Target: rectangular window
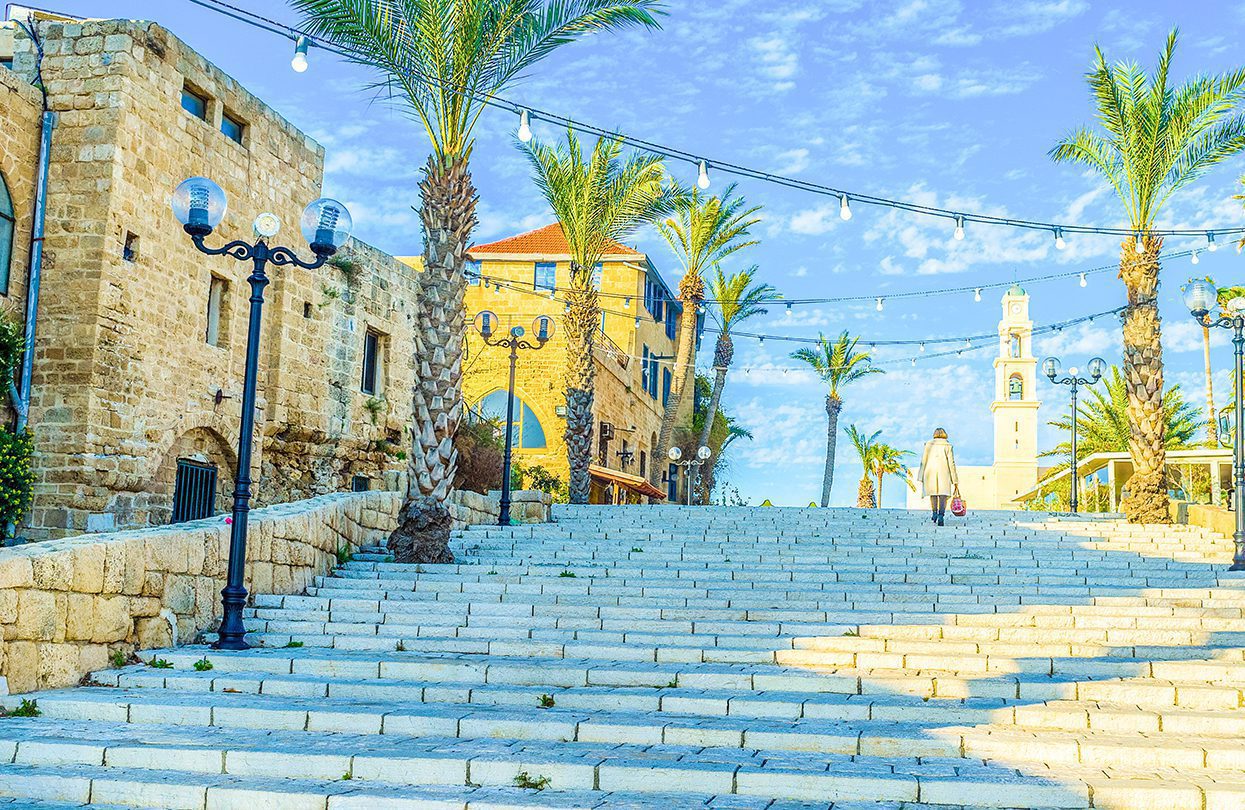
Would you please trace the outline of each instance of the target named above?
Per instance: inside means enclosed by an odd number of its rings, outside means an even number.
[[[668,468],[667,479],[667,492],[668,500],[673,503],[677,503],[679,499],[679,489],[678,485],[679,469],[677,464],[671,463]]]
[[[556,264],[551,262],[539,262],[535,264],[534,277],[534,289],[539,290],[554,290],[556,287]]]
[[[221,278],[212,275],[210,282],[207,309],[207,323],[205,335],[205,340],[208,345],[215,346],[223,346],[221,324],[228,282]]]
[[[242,122],[232,117],[226,113],[222,115],[221,127],[221,131],[227,137],[239,144],[243,144],[243,134],[245,126]]]
[[[662,370],[662,403],[663,407],[667,406],[670,395],[672,383],[672,371],[668,368]]]
[[[361,388],[362,393],[375,396],[381,391],[383,382],[381,349],[382,335],[369,329],[365,334]]]
[[[649,356],[650,352],[648,347],[645,343],[642,353],[641,380],[642,389],[647,393],[649,389],[649,371],[650,373]]]
[[[206,97],[184,86],[181,95],[181,104],[182,108],[199,119],[207,121],[207,113],[208,101]]]
[[[481,274],[482,270],[480,261],[468,259],[465,264],[464,271],[467,279],[467,283],[471,286],[479,286],[481,283]]]
[[[371,490],[371,479],[366,476],[356,475],[352,477],[352,492],[366,492]]]
[[[668,338],[672,340],[676,339],[677,331],[678,315],[675,307],[668,307],[665,318],[665,332]]]
[[[6,68],[11,70],[13,63],[13,59],[10,57],[0,57],[0,67]]]
[[[123,259],[128,262],[133,262],[137,261],[139,250],[139,238],[135,233],[127,232],[123,248]]]
[[[659,364],[658,360],[651,356],[650,358],[649,383],[648,392],[651,398],[656,399],[658,388],[658,379]]]

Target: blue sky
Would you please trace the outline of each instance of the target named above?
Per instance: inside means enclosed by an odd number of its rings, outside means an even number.
[[[1101,181],[1075,167],[1054,165],[1045,154],[1065,132],[1093,117],[1084,75],[1097,42],[1111,59],[1134,59],[1150,66],[1170,27],[1182,28],[1175,75],[1235,68],[1242,59],[1232,45],[1245,21],[1244,3],[1069,0],[818,0],[696,0],[673,4],[660,32],[597,36],[563,49],[506,94],[511,99],[700,154],[857,191],[952,208],[1042,220],[1110,226],[1123,225],[1120,206]],[[764,210],[760,245],[738,255],[728,270],[758,264],[763,278],[792,298],[893,293],[985,284],[1110,264],[1119,252],[1116,238],[1077,236],[1056,252],[1050,234],[971,224],[964,242],[953,241],[950,222],[857,205],[850,223],[838,220],[837,201],[747,180],[739,190]],[[327,147],[326,191],[351,206],[359,236],[393,254],[419,253],[416,180],[428,149],[421,128],[402,113],[360,90],[367,74],[313,49],[310,71],[295,75],[288,66],[293,45],[180,0],[59,0],[57,8],[74,14],[154,19],[187,41]],[[734,444],[726,477],[753,503],[805,504],[819,496],[825,448],[824,389],[787,359],[790,344],[740,340],[724,403],[757,439]],[[936,425],[948,428],[962,465],[991,462],[992,349],[912,366],[905,361],[846,390],[842,423],[882,432],[890,443],[916,450]],[[775,309],[746,328],[773,334],[809,336],[849,329],[866,341],[990,333],[1000,315],[996,292],[974,304],[971,294],[890,301],[880,313],[872,303]],[[479,242],[503,237],[552,220],[512,143],[515,116],[490,111],[479,127],[472,168],[481,196]],[[1194,272],[1241,284],[1242,256],[1224,248],[1192,267],[1186,257],[1165,264],[1161,301],[1168,380],[1202,402],[1201,334],[1180,303],[1179,285]],[[1161,216],[1162,226],[1225,227],[1245,224],[1236,195],[1245,160],[1239,157],[1184,191]],[[1110,309],[1124,303],[1123,285],[1110,272],[1093,275],[1084,289],[1074,280],[1029,285],[1032,319],[1039,325]],[[1105,319],[1037,339],[1035,355],[1058,354],[1070,366],[1097,354],[1119,362],[1119,325]],[[841,436],[833,502],[853,504],[860,467]],[[675,285],[675,261],[654,232],[635,239]],[[1226,402],[1231,347],[1217,334],[1213,350],[1218,401]],[[1066,392],[1039,383],[1043,423],[1066,406]],[[294,22],[285,3],[237,0],[253,10]],[[878,349],[880,361],[907,359],[910,349]],[[903,504],[898,481],[887,485],[885,506]],[[1038,444],[1050,448],[1060,438],[1043,426]],[[1197,247],[1199,240],[1170,240],[1168,250]],[[694,168],[675,164],[672,170],[694,181]],[[538,138],[561,134],[536,122]],[[715,173],[715,190],[728,179]]]

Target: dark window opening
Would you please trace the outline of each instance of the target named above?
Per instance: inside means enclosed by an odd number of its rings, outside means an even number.
[[[677,464],[671,463],[668,468],[667,477],[667,494],[668,500],[672,503],[678,503],[679,484],[678,480],[679,472],[679,468]]]
[[[133,262],[137,261],[139,253],[139,237],[135,234],[127,231],[123,249],[123,259],[128,262]]]
[[[362,393],[373,395],[378,393],[380,378],[380,335],[369,329],[365,335],[361,387]]]
[[[228,283],[219,277],[212,276],[210,282],[207,311],[207,324],[205,336],[206,343],[213,346],[223,346],[221,326],[222,315]]]
[[[0,67],[6,68],[11,70],[13,65],[13,58],[9,57],[0,58]]]
[[[303,317],[309,319],[312,317],[312,304],[309,302],[304,302],[303,307]]]
[[[206,121],[207,115],[208,99],[204,96],[187,87],[183,87],[181,98],[181,104],[182,108],[199,119]]]
[[[227,114],[223,114],[221,124],[221,132],[229,138],[239,144],[243,144],[243,136],[245,125]]]
[[[173,510],[172,523],[179,523],[201,519],[212,516],[215,512],[215,506],[217,483],[217,466],[184,459],[178,459],[173,500]]]
[[[368,476],[356,475],[352,477],[352,492],[366,492],[371,490],[371,480]]]

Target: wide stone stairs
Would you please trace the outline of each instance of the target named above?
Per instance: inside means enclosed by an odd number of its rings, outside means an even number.
[[[1130,526],[1114,520],[1059,519],[1031,513],[978,513],[940,529],[919,514],[885,511],[756,508],[561,507],[555,524],[474,528],[455,537],[456,565],[392,564],[382,549],[367,550],[301,596],[257,595],[247,619],[257,650],[231,654],[196,646],[141,653],[145,663],[92,674],[89,687],[5,698],[8,708],[32,699],[40,716],[0,718],[0,795],[27,807],[110,806],[186,808],[663,808],[1146,808],[1212,810],[1245,809],[1245,577],[1225,571],[1231,543],[1199,528]]]

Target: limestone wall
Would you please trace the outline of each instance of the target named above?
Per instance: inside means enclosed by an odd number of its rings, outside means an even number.
[[[455,529],[473,525],[496,524],[500,513],[500,491],[492,491],[486,495],[470,491],[457,490],[452,493],[449,506]],[[523,490],[511,493],[511,523],[541,523],[550,521],[551,496],[544,492]]]
[[[13,693],[70,685],[91,670],[108,667],[110,654],[186,642],[219,620],[219,592],[224,583],[230,528],[221,517],[173,526],[75,537],[0,550],[0,695],[6,685]],[[395,525],[400,498],[396,493],[370,492],[331,495],[252,511],[248,549],[247,588],[253,593],[299,593],[317,576],[328,573],[335,566],[338,547],[382,543]]]

